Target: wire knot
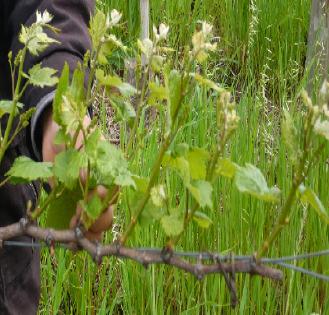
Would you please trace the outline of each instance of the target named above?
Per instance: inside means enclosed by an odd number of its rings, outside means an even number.
[[[173,257],[173,253],[172,249],[168,248],[169,247],[164,247],[161,252],[161,257],[164,263],[169,264],[172,257]]]
[[[20,219],[19,224],[22,231],[25,232],[27,228],[29,222],[27,218],[24,217]]]
[[[78,225],[75,229],[75,236],[77,240],[81,240],[84,236],[84,235],[80,227]]]
[[[100,265],[102,261],[101,250],[101,246],[99,242],[97,241],[95,245],[96,246],[95,249],[94,257],[93,258],[96,264]]]

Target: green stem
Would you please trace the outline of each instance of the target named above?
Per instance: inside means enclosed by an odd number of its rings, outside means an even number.
[[[127,146],[126,153],[128,156],[130,152],[135,139],[136,134],[139,122],[139,120],[143,107],[143,102],[145,97],[146,91],[146,84],[147,80],[146,79],[149,73],[149,70],[148,70],[144,73],[143,80],[141,94],[140,100],[139,100],[137,108],[136,116],[133,127],[131,130],[128,143]]]
[[[150,193],[152,188],[153,187],[158,176],[163,158],[171,142],[172,137],[168,137],[162,145],[157,159],[152,169],[149,183],[146,191],[143,198],[142,199],[138,205],[134,215],[131,219],[131,220],[125,232],[121,238],[120,241],[121,244],[124,244],[131,233],[137,222],[139,217],[144,209],[150,197]]]
[[[54,187],[51,191],[46,200],[42,206],[37,208],[31,213],[29,215],[32,221],[35,221],[42,213],[54,199],[58,198],[60,194],[64,191],[64,187],[58,194],[57,187]]]
[[[5,179],[0,182],[0,188],[3,186],[9,181],[10,177],[6,177]]]
[[[311,132],[308,131],[312,128],[310,124],[306,134],[304,145],[304,152],[301,160],[298,166],[297,171],[294,177],[292,186],[289,193],[285,203],[281,208],[280,215],[274,228],[268,237],[263,243],[258,251],[257,250],[256,258],[259,259],[266,253],[273,243],[274,241],[282,230],[289,222],[289,217],[292,211],[292,207],[296,199],[296,194],[298,189],[301,184],[305,179],[306,174],[304,173],[305,169],[306,161],[311,140]]]
[[[23,50],[20,62],[18,77],[17,84],[15,89],[15,93],[13,96],[13,105],[12,110],[9,116],[8,122],[6,128],[4,138],[3,138],[0,150],[0,165],[5,153],[5,152],[7,148],[8,141],[13,124],[17,106],[19,99],[21,82],[22,82],[24,62],[27,50],[27,49],[26,45]]]
[[[96,65],[98,56],[101,48],[104,43],[102,42],[100,42],[98,46],[94,52],[94,56],[91,57],[90,67],[91,69],[88,80],[87,88],[87,92],[86,96],[87,106],[90,106],[89,101],[91,97],[91,93],[92,87],[93,82],[96,71]]]

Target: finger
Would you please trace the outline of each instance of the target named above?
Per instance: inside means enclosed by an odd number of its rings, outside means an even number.
[[[113,207],[111,206],[109,206],[94,223],[90,228],[89,231],[94,232],[92,233],[97,233],[108,230],[112,227],[113,219]]]
[[[79,203],[76,208],[76,212],[72,217],[70,221],[70,228],[74,228],[75,227],[79,224],[82,212],[82,208]]]
[[[80,180],[83,186],[84,184],[85,186],[87,179],[87,168],[81,168],[79,174]]]
[[[103,186],[102,185],[98,185],[93,191],[93,195],[95,192],[101,200],[104,200],[106,197],[108,193],[108,189],[107,189]]]

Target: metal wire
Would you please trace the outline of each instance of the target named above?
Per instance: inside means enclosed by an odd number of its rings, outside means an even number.
[[[321,274],[308,270],[304,268],[289,264],[277,262],[276,264],[282,267],[296,271],[307,275],[321,280],[329,282],[329,276]]]
[[[261,258],[260,261],[263,264],[269,264],[281,266],[281,267],[299,272],[318,279],[329,282],[329,276],[317,273],[298,266],[286,263],[286,262],[291,261],[297,261],[314,258],[318,257],[329,256],[329,249],[316,252],[303,254],[294,256],[287,256],[276,258]],[[176,251],[172,253],[172,255],[178,257],[190,258],[197,259],[202,261],[207,260],[214,260],[214,258],[222,262],[227,261],[253,261],[255,257],[251,256],[241,255],[233,256],[232,254],[226,256],[215,253],[205,252],[188,252]],[[49,247],[49,244],[42,242],[30,242],[8,241],[4,241],[2,246],[9,247],[19,247],[40,248],[44,248]],[[162,248],[134,248],[136,251],[144,253],[153,254],[158,254],[162,252]],[[55,246],[67,249],[69,248],[66,244],[56,243]]]

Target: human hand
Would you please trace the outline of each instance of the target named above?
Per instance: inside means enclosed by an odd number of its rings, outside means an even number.
[[[52,119],[52,112],[50,108],[43,115],[43,124],[42,153],[43,161],[54,162],[56,155],[65,149],[64,145],[55,145],[54,140],[59,129],[59,127],[56,122]],[[101,240],[103,232],[111,228],[113,219],[113,205],[108,205],[101,215],[88,230],[84,235],[90,240]],[[88,199],[92,198],[96,194],[101,200],[105,199],[108,191],[104,186],[100,185],[89,192]],[[81,206],[78,203],[75,215],[71,219],[70,224],[70,228],[73,228],[79,224],[82,212]],[[79,148],[83,145],[83,137],[82,132],[77,136],[76,147]],[[80,173],[80,179],[82,184],[85,184],[85,172],[83,169]],[[84,120],[84,126],[88,126],[91,121],[87,115]],[[50,180],[50,186],[54,185]]]

